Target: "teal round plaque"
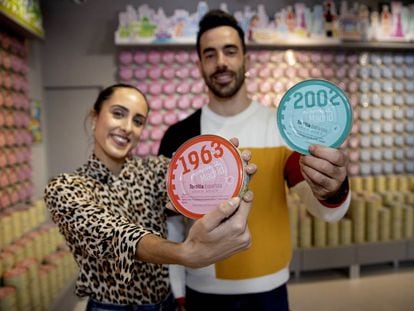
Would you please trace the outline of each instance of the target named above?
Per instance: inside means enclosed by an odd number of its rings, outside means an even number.
[[[350,103],[347,97],[343,91],[333,83],[324,80],[314,79],[310,79],[298,83],[292,87],[285,93],[280,102],[277,112],[277,124],[282,137],[290,148],[304,154],[309,154],[309,145],[314,144],[318,144],[335,148],[339,147],[344,141],[350,132],[352,125],[352,111]]]

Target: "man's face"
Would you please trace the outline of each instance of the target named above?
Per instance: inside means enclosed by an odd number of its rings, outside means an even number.
[[[210,91],[218,98],[229,98],[236,94],[244,83],[245,77],[245,55],[244,55],[241,41],[236,30],[228,26],[221,26],[207,31],[200,37],[200,54],[199,69]]]

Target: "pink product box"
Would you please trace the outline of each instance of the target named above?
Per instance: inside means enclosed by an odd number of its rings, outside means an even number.
[[[197,52],[193,51],[190,55],[190,58],[192,63],[196,63],[199,59]]]
[[[119,54],[119,62],[124,65],[126,65],[130,64],[133,60],[133,56],[131,52],[124,51]]]
[[[270,61],[271,53],[270,51],[260,51],[258,54],[257,58],[259,62],[264,63],[268,63]]]
[[[252,93],[256,93],[258,90],[258,83],[255,81],[249,81],[246,86],[247,88],[247,92]]]
[[[190,72],[191,77],[194,79],[199,79],[201,76],[199,69],[197,67],[193,67]]]
[[[150,146],[148,144],[141,142],[138,146],[135,151],[138,156],[145,156],[150,154]]]
[[[129,80],[132,79],[133,75],[133,70],[131,68],[125,67],[121,67],[119,71],[119,75],[121,79],[125,80]]]
[[[311,76],[316,78],[320,78],[321,76],[321,70],[319,68],[313,67],[311,70]]]
[[[176,91],[176,85],[175,83],[171,81],[168,81],[163,84],[163,90],[164,94],[171,95],[173,95]]]
[[[298,52],[297,51],[296,56],[300,63],[304,64],[310,61],[310,57],[309,53],[305,52]]]
[[[141,64],[145,64],[147,61],[147,53],[141,51],[137,51],[136,53],[135,51],[133,58],[135,63],[141,65]]]
[[[175,58],[178,63],[183,64],[187,63],[189,61],[190,57],[190,53],[185,51],[181,51],[177,53],[176,52]]]
[[[312,52],[310,56],[311,60],[313,63],[318,64],[321,60],[321,54],[317,52]]]
[[[150,51],[147,56],[148,58],[148,62],[152,64],[159,64],[161,61],[161,53],[158,51]]]
[[[150,135],[149,130],[146,126],[141,133],[140,140],[143,141],[148,139]],[[151,115],[151,112],[150,113]]]
[[[164,100],[164,108],[168,110],[172,110],[176,108],[177,104],[177,101],[175,97],[171,95],[171,96],[166,97]]]
[[[198,82],[194,82],[191,87],[191,93],[195,94],[199,94],[203,93],[204,86],[205,86],[203,81],[196,81]]]
[[[164,79],[169,80],[173,79],[175,75],[175,69],[171,67],[164,67],[162,71],[162,75]]]
[[[185,110],[189,108],[190,108],[191,104],[191,97],[187,95],[183,95],[185,96],[181,96],[178,100],[178,108],[183,109],[181,110]]]
[[[308,69],[304,67],[300,67],[298,70],[298,75],[303,78],[308,78],[309,76],[309,71]]]
[[[175,57],[173,52],[169,51],[164,51],[161,56],[162,60],[162,62],[168,65],[170,65],[174,63]]]
[[[288,67],[285,71],[286,76],[291,79],[292,78],[296,77],[297,73],[296,68],[292,67]]]
[[[273,91],[277,93],[280,93],[284,91],[285,89],[285,88],[283,83],[279,81],[275,81],[273,84]]]
[[[181,67],[177,69],[176,68],[175,75],[176,77],[180,79],[185,79],[189,77],[190,75],[190,69],[187,67]]]
[[[161,93],[162,89],[161,83],[155,82],[154,82],[150,84],[149,89],[149,93],[152,95],[159,95]]]
[[[160,141],[155,141],[157,142],[153,142],[153,144],[151,146],[151,154],[153,155],[157,155],[158,153],[159,148],[160,144]]]
[[[169,125],[175,124],[178,120],[178,117],[176,113],[172,111],[168,111],[164,116],[163,118],[164,124]]]
[[[134,74],[135,78],[139,80],[145,80],[147,77],[147,70],[146,68],[141,66],[142,67],[140,67],[136,69],[135,68]]]
[[[135,85],[140,91],[144,93],[144,94],[148,92],[149,88],[147,83],[145,82],[140,81],[142,82],[137,82]]]
[[[154,97],[149,100],[149,105],[151,110],[160,110],[163,106],[163,102],[162,98],[158,97]]]
[[[150,137],[153,141],[157,141],[161,140],[164,134],[164,130],[160,127],[153,127],[151,131]],[[157,150],[158,152],[158,149]]]
[[[158,111],[153,111],[149,116],[148,120],[150,124],[156,126],[162,124],[163,118],[162,114]]]
[[[348,167],[348,171],[350,175],[354,176],[359,175],[360,171],[360,167],[359,164],[355,163],[350,163]]]
[[[274,78],[279,79],[277,78],[282,78],[284,75],[284,69],[280,67],[276,67],[278,68],[274,68],[272,72]]]
[[[322,61],[327,64],[332,64],[334,57],[334,55],[330,53],[326,53],[322,54]]]
[[[325,78],[330,79],[334,76],[334,72],[332,68],[330,67],[326,67],[324,68],[323,69],[323,74]]]
[[[158,80],[161,76],[161,72],[162,72],[160,68],[158,67],[153,67],[148,70],[148,76],[153,80]]]
[[[264,82],[260,84],[259,88],[261,93],[265,94],[271,90],[272,88],[272,84],[268,81],[265,80]]]
[[[194,109],[198,109],[204,106],[207,102],[207,98],[203,96],[199,95],[194,97],[193,96],[192,102],[192,106]]]
[[[190,90],[190,83],[186,81],[182,81],[184,82],[179,83],[176,89],[177,93],[182,94],[187,94]]]

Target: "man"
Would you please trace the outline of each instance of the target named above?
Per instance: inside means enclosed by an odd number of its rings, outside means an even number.
[[[241,148],[248,148],[252,153],[252,161],[259,167],[249,186],[255,193],[255,200],[248,220],[252,238],[251,248],[228,259],[202,269],[186,269],[185,282],[186,310],[289,310],[286,283],[289,277],[289,262],[292,254],[285,188],[285,182],[300,193],[304,201],[308,203],[308,210],[315,216],[328,221],[336,221],[346,213],[350,200],[349,186],[346,171],[347,158],[342,152],[336,149],[315,145],[309,147],[311,155],[303,156],[289,149],[283,142],[277,128],[276,111],[249,99],[247,95],[245,76],[247,59],[243,31],[232,16],[220,10],[214,10],[207,13],[200,22],[197,39],[198,65],[208,89],[209,103],[186,119],[170,127],[165,134],[160,147],[160,153],[170,157],[181,144],[193,136],[201,134],[217,134],[227,138],[238,136]],[[184,296],[184,286],[181,293],[175,288],[176,296]],[[169,229],[177,233],[176,222]]]

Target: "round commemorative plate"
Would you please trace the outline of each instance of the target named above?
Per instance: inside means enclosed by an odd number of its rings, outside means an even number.
[[[182,144],[173,156],[170,163],[167,174],[167,192],[170,199],[176,209],[185,216],[195,219],[201,217],[205,214],[218,207],[220,203],[233,197],[238,196],[246,189],[247,181],[247,176],[244,174],[243,163],[239,150],[228,140],[220,136],[214,135],[199,135],[189,140]]]
[[[350,102],[344,92],[334,84],[324,80],[314,79],[310,79],[298,83],[292,87],[285,93],[280,102],[277,113],[277,124],[282,137],[288,145],[288,146],[302,154],[309,154],[308,148],[312,144],[318,144],[336,148],[342,145],[351,130],[352,124],[352,111]]]

